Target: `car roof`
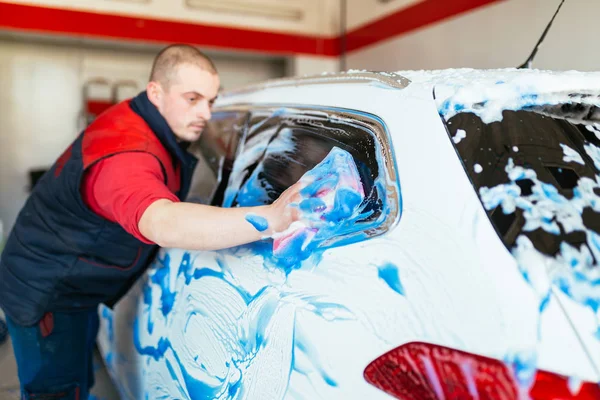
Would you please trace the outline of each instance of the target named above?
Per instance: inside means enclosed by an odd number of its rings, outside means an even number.
[[[231,100],[236,97],[275,88],[291,88],[305,86],[326,86],[330,84],[373,84],[388,90],[400,90],[416,86],[425,91],[431,91],[440,113],[449,118],[458,112],[476,111],[485,122],[491,122],[500,118],[500,109],[519,109],[526,107],[571,103],[600,107],[600,72],[566,71],[509,68],[495,69],[483,69],[462,68],[456,69],[383,71],[352,70],[336,73],[279,78],[224,91],[219,96],[220,100]]]
[[[239,87],[234,89],[224,90],[218,97],[227,97],[259,91],[271,88],[294,87],[312,85],[325,85],[333,83],[378,83],[392,89],[403,89],[409,85],[410,81],[405,77],[392,72],[360,71],[347,71],[338,73],[325,73],[317,75],[311,75],[277,78],[268,80]]]
[[[447,120],[458,112],[471,112],[478,115],[486,124],[502,119],[502,111],[545,107],[566,104],[578,104],[590,107],[600,107],[600,72],[559,71],[507,68],[489,70],[467,69],[455,69],[424,71],[399,71],[395,73],[405,77],[413,84],[423,85],[432,91],[439,111]],[[551,111],[547,111],[555,114],[557,110]]]
[[[495,86],[499,80],[505,83],[515,83],[527,82],[538,91],[590,90],[595,91],[600,91],[600,72],[566,71],[509,68],[489,69],[458,68],[458,69],[420,70],[376,71],[351,69],[343,72],[277,78],[222,91],[225,96],[243,92],[254,91],[272,87],[307,85],[334,83],[348,83],[362,81],[369,81],[383,83],[391,88],[402,89],[412,83],[428,86],[450,85],[455,86]]]

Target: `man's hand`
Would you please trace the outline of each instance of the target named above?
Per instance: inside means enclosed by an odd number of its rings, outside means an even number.
[[[284,191],[274,203],[264,206],[224,208],[184,202],[174,202],[164,199],[158,200],[150,205],[139,220],[138,227],[144,237],[162,247],[179,248],[189,250],[218,250],[254,242],[278,232],[284,231],[295,221],[299,219],[299,209],[293,205],[301,200],[300,191],[303,187],[299,182]],[[250,213],[266,219],[268,224],[268,229],[260,233],[246,218]]]
[[[303,186],[299,181],[284,191],[277,200],[267,207],[269,207],[267,220],[270,228],[270,234],[281,232],[287,229],[293,222],[298,220],[300,215],[298,205],[302,198],[300,192]]]

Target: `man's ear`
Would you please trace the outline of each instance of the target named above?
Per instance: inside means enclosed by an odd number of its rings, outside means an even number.
[[[157,82],[151,81],[147,83],[146,90],[149,99],[151,103],[155,105],[158,108],[164,94],[161,85]]]

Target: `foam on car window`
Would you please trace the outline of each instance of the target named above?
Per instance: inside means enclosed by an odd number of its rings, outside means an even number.
[[[598,233],[598,214],[600,210],[600,152],[598,145],[597,122],[600,118],[600,75],[575,72],[557,73],[528,71],[514,72],[503,76],[482,72],[468,75],[458,70],[446,73],[447,83],[441,82],[440,76],[413,76],[421,82],[438,80],[435,89],[438,112],[446,122],[450,135],[458,128],[467,130],[467,138],[487,140],[499,155],[494,155],[491,148],[471,142],[471,148],[463,141],[454,144],[486,210],[497,217],[491,221],[507,220],[497,216],[500,211],[507,217],[517,215],[523,225],[517,232],[516,240],[503,238],[508,229],[500,235],[515,258],[521,273],[538,297],[540,315],[553,300],[553,290],[562,292],[577,304],[592,311],[596,326],[596,337],[600,340],[600,237]],[[477,158],[488,151],[496,157],[478,177],[472,173]],[[544,248],[542,241],[534,239],[539,232],[556,244],[557,249]],[[519,137],[524,142],[510,154],[511,141]],[[536,357],[532,357],[527,366],[529,370],[535,370]],[[493,133],[504,133],[506,141]],[[569,170],[561,162],[573,167]],[[586,93],[577,93],[577,87]],[[580,124],[578,128],[568,123]]]
[[[283,269],[288,273],[292,269],[301,267],[303,261],[313,256],[313,262],[318,263],[319,256],[328,248],[363,240],[371,236],[390,214],[394,214],[398,207],[393,198],[385,196],[389,188],[394,186],[385,170],[386,163],[382,156],[383,149],[370,130],[350,119],[319,112],[308,114],[290,110],[284,112],[278,110],[273,113],[257,113],[256,122],[250,129],[241,147],[230,178],[223,206],[228,207],[238,206],[249,207],[271,203],[288,187],[300,179],[313,179],[316,185],[325,184],[314,176],[320,174],[334,180],[341,179],[348,187],[335,191],[337,204],[344,207],[333,211],[340,214],[344,208],[356,211],[346,223],[340,223],[336,230],[319,228],[319,235],[315,236],[315,228],[297,229],[295,238],[286,246],[275,245],[276,252],[269,242],[251,244],[255,252],[262,255],[268,265]],[[310,195],[301,206],[304,213],[314,213],[321,205],[318,196]],[[331,171],[325,172],[326,166],[339,169],[336,178]],[[347,188],[360,186],[360,197]],[[360,182],[360,185],[349,185],[350,181]],[[313,172],[306,172],[313,167]]]
[[[505,214],[510,214],[517,208],[522,209],[526,221],[523,231],[531,231],[540,228],[549,233],[557,235],[561,233],[561,229],[568,233],[581,230],[586,236],[586,244],[577,249],[565,242],[561,243],[559,252],[554,258],[544,255],[533,247],[532,242],[524,235],[517,237],[517,245],[513,252],[523,273],[532,283],[534,288],[540,297],[540,311],[543,311],[553,283],[558,285],[566,294],[579,303],[589,306],[597,313],[600,306],[600,268],[593,267],[594,261],[592,254],[598,261],[600,257],[600,235],[585,226],[582,216],[583,209],[588,208],[600,213],[600,197],[593,191],[600,188],[600,182],[586,177],[580,178],[574,190],[574,198],[568,199],[561,195],[553,185],[540,181],[534,170],[518,166],[510,159],[506,171],[511,182],[490,188],[482,187],[479,193],[486,209],[490,210],[501,205]],[[527,178],[533,182],[532,193],[526,196],[522,194],[516,182]],[[541,272],[546,269],[551,273],[546,279]]]
[[[327,240],[335,236],[342,235],[352,228],[358,219],[362,218],[361,213],[361,205],[365,197],[359,174],[353,159],[349,153],[335,146],[321,163],[305,174],[300,180],[303,187],[300,193],[302,198],[298,205],[300,218],[285,231],[274,235],[273,256],[282,267],[289,268],[307,258]]]
[[[275,154],[282,156],[293,151],[295,148],[291,130],[283,130],[278,132],[277,127],[272,127],[267,131],[263,132],[259,135],[254,135],[244,144],[243,151],[238,156],[236,160],[230,177],[230,181],[225,193],[223,204],[224,207],[231,207],[235,199],[240,206],[255,205],[262,203],[266,203],[268,199],[267,189],[269,188],[267,182],[259,182],[258,177],[263,168],[261,160],[270,155]],[[257,167],[252,171],[250,176],[248,176],[248,167],[258,163]]]

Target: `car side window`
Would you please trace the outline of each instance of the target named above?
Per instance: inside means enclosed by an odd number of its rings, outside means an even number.
[[[197,157],[199,161],[195,171],[187,201],[205,204],[221,204],[226,185],[232,168],[236,150],[249,116],[248,111],[225,111],[214,113],[202,134],[201,138],[190,146],[189,151]]]
[[[360,232],[369,231],[369,236],[385,231],[398,215],[400,198],[389,143],[383,122],[375,117],[346,110],[294,108],[265,108],[252,110],[244,136],[240,142],[235,162],[224,197],[223,206],[228,207],[269,204],[278,198],[280,194],[323,160],[334,146],[340,148],[352,155],[361,179],[366,199],[361,206]]]

